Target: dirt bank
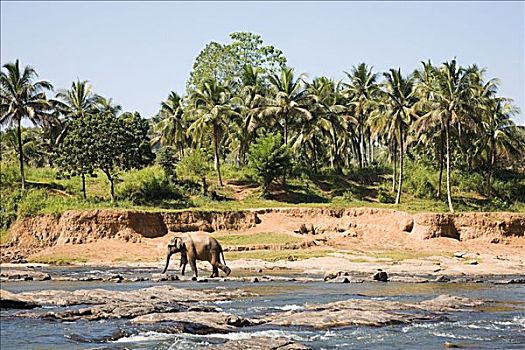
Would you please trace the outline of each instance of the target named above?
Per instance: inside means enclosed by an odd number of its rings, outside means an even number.
[[[392,262],[392,269],[405,271],[405,266],[411,266],[413,272],[436,272],[448,269],[458,274],[475,272],[498,273],[523,273],[525,257],[525,213],[472,213],[450,214],[427,213],[413,214],[394,210],[371,208],[278,208],[225,212],[206,212],[192,211],[155,213],[125,210],[68,211],[57,217],[46,215],[21,220],[15,223],[9,233],[9,242],[2,247],[2,263],[16,260],[51,261],[57,257],[85,262],[107,263],[130,262],[156,262],[162,259],[170,232],[206,231],[215,234],[223,240],[229,235],[257,235],[264,237],[256,243],[247,238],[244,245],[224,245],[228,260],[244,260],[256,257],[252,252],[292,252],[288,255],[273,256],[264,260],[278,260],[284,258],[294,268],[316,268],[326,270],[338,266],[358,270],[376,268]],[[266,233],[278,233],[293,238],[295,243],[269,244],[263,240]],[[240,262],[241,266],[258,264],[267,267],[271,264],[283,266],[281,261],[277,263],[259,262]],[[396,252],[389,255],[380,252]]]

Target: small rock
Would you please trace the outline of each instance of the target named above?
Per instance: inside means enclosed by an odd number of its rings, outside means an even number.
[[[246,327],[252,325],[252,322],[251,322],[247,319],[240,317],[236,315],[228,315],[226,318],[225,322],[228,326],[229,325],[237,327]]]
[[[262,273],[264,271],[262,269],[258,269],[257,271],[258,273]]]
[[[260,280],[256,277],[253,277],[251,280],[252,283],[258,283],[259,281]]]
[[[200,279],[197,279],[197,282],[200,283],[207,283],[208,281],[208,279],[204,278]]]
[[[466,252],[455,252],[454,255],[454,257],[459,258],[463,258],[466,254]]]
[[[473,260],[469,260],[467,263],[467,264],[472,265],[478,265],[478,261],[474,259]]]
[[[460,346],[456,344],[450,342],[446,342],[443,344],[443,348],[460,348]]]
[[[372,276],[373,280],[377,281],[386,282],[387,282],[389,277],[387,272],[381,270],[381,269],[377,269],[379,270]]]

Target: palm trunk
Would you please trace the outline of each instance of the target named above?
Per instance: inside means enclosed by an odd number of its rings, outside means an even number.
[[[85,200],[87,197],[86,193],[86,189],[85,174],[83,173],[81,174],[82,182],[82,189],[83,199]]]
[[[103,170],[103,171],[106,175],[110,184],[110,190],[111,202],[114,203],[115,201],[114,181],[114,179],[109,170]]]
[[[317,155],[316,142],[316,138],[314,134],[312,141],[313,147],[312,147],[314,159],[313,169],[315,174],[317,174],[317,161],[318,163]]]
[[[214,152],[214,156],[215,168],[217,172],[218,178],[218,182],[219,186],[223,186],[223,185],[220,168],[219,146],[219,142],[218,137],[219,139],[218,131],[218,127],[214,124],[213,131]]]
[[[397,195],[396,197],[395,204],[399,204],[400,202],[401,193],[403,178],[403,164],[404,152],[403,135],[401,130],[400,135],[400,152],[399,161],[400,167],[398,185]]]
[[[441,135],[440,140],[440,144],[439,163],[439,174],[438,183],[437,198],[439,198],[441,197],[442,183],[443,165],[444,161],[443,139],[443,135]]]
[[[449,209],[452,214],[454,211],[452,203],[451,194],[450,170],[450,142],[449,127],[449,123],[448,120],[445,126],[446,140],[446,162],[447,184],[447,196]]]
[[[496,154],[496,150],[494,146],[494,144],[492,144],[491,157],[489,163],[488,175],[487,184],[487,198],[491,200],[492,194],[492,185],[493,169],[495,162]]]
[[[392,148],[393,154],[392,159],[393,163],[393,167],[392,186],[392,192],[395,192],[396,185],[397,165],[397,144],[395,140],[394,139]]]
[[[289,115],[285,114],[284,119],[284,144],[287,144],[288,142],[288,116]]]
[[[17,127],[18,150],[20,167],[21,183],[21,187],[23,191],[25,188],[25,180],[24,163],[23,150],[22,143],[21,126],[21,122],[22,121],[18,120]]]

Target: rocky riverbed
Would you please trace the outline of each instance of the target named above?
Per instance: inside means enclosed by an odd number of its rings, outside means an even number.
[[[34,266],[30,268],[1,268],[2,287],[0,299],[2,323],[2,349],[36,348],[40,347],[71,348],[190,349],[214,348],[229,349],[314,349],[342,347],[418,349],[423,342],[433,348],[456,345],[477,348],[490,344],[490,348],[518,348],[525,345],[525,289],[522,276],[471,276],[462,279],[458,277],[390,274],[383,282],[373,278],[378,274],[354,274],[344,271],[336,271],[319,275],[297,275],[288,271],[257,272],[248,270],[233,277],[192,281],[187,277],[158,274],[156,269],[61,267]]]

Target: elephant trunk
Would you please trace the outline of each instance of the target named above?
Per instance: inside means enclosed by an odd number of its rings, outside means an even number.
[[[165,271],[167,271],[170,260],[172,253],[168,253],[167,255],[166,262],[164,269],[162,273],[163,274],[167,272]]]

